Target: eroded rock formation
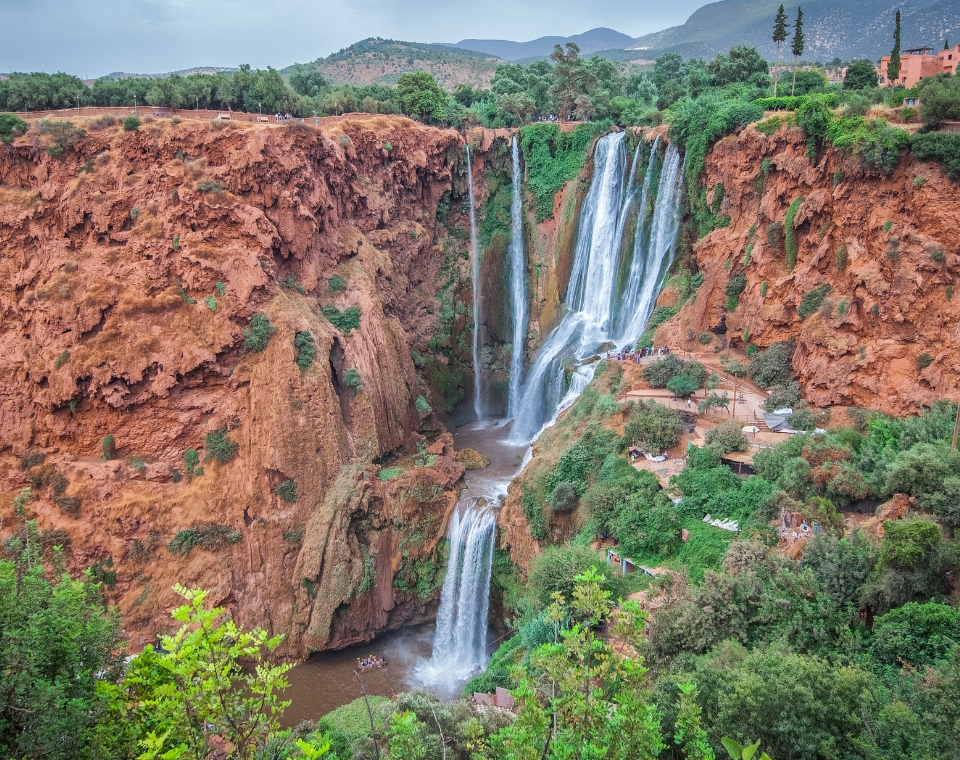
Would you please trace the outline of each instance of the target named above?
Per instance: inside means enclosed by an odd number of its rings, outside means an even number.
[[[343,121],[325,128],[229,126],[155,121],[134,132],[92,130],[55,157],[36,130],[0,150],[0,375],[0,538],[24,529],[10,499],[31,485],[25,517],[35,517],[46,543],[67,543],[71,570],[95,565],[135,644],[170,626],[174,582],[204,587],[242,623],[287,634],[282,654],[291,657],[367,639],[377,631],[428,616],[444,559],[439,541],[463,471],[439,417],[416,402],[421,395],[443,410],[411,357],[436,338],[440,271],[445,268],[457,288],[460,246],[437,221],[438,202],[455,187],[463,139],[455,132],[424,127],[404,118]],[[274,331],[264,351],[249,351],[244,338],[257,312],[265,314]],[[311,335],[316,359],[301,369],[296,336]],[[354,306],[360,309],[359,327],[332,321]],[[415,455],[422,433],[429,433],[436,453]],[[202,475],[183,457],[197,449]],[[113,441],[117,458],[105,462],[101,451]]]

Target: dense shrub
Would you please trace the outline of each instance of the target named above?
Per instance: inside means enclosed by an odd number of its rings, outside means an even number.
[[[345,387],[353,388],[355,395],[362,384],[362,377],[356,368],[349,368],[344,374],[342,382]]]
[[[114,436],[108,435],[102,439],[101,447],[102,457],[105,461],[110,461],[116,457],[116,446]]]
[[[705,439],[707,446],[721,456],[732,452],[745,451],[749,448],[749,442],[739,423],[735,420],[729,420],[723,422],[706,432]]]
[[[911,602],[880,617],[875,623],[871,653],[877,664],[898,668],[902,665],[917,667],[936,664],[947,656],[952,648],[960,644],[960,610],[948,605],[933,603],[920,604]]]
[[[27,123],[12,113],[0,113],[0,144],[9,144],[15,136],[19,136],[27,132],[28,127]]]
[[[263,312],[258,312],[253,315],[250,326],[244,330],[245,345],[248,350],[255,353],[261,352],[266,349],[270,339],[277,330],[270,322],[268,317]]]
[[[349,335],[352,329],[360,328],[361,311],[358,306],[352,306],[347,308],[341,313],[336,307],[330,306],[323,306],[321,310],[324,315],[336,329],[340,331],[345,335]]]
[[[549,501],[552,508],[555,512],[567,512],[572,511],[576,508],[578,500],[577,490],[573,483],[566,481],[562,481],[556,485],[550,497]]]
[[[225,191],[223,187],[219,182],[208,178],[201,181],[197,184],[197,191],[204,194],[219,194]]]
[[[298,331],[295,336],[294,345],[296,352],[295,363],[301,370],[305,370],[313,364],[316,354],[316,346],[315,341],[311,333],[307,331]]]
[[[801,319],[804,319],[818,310],[821,306],[832,287],[828,282],[815,287],[806,293],[802,298],[797,310]]]
[[[794,221],[797,213],[804,200],[803,196],[798,196],[790,205],[786,213],[783,227],[784,229],[785,242],[786,264],[788,270],[792,271],[796,263],[798,252],[798,243],[796,237],[796,232],[794,226]]]
[[[762,388],[768,388],[775,385],[782,385],[790,381],[793,372],[792,359],[794,348],[792,341],[784,341],[772,344],[768,349],[756,353],[751,359],[749,367],[750,377]]]
[[[328,292],[333,293],[344,291],[346,288],[346,282],[344,278],[338,274],[331,277],[328,282]]]
[[[940,162],[945,173],[952,179],[956,180],[960,179],[960,133],[931,132],[914,136],[911,145],[911,151],[916,158],[922,161],[936,161]]]
[[[603,556],[588,547],[572,545],[547,547],[535,558],[529,575],[528,592],[531,599],[542,608],[546,608],[552,603],[554,593],[560,592],[568,602],[572,599],[576,576],[592,567],[596,567],[604,573],[606,579],[605,584],[608,588],[612,585],[610,571]]]
[[[683,431],[683,425],[679,413],[662,405],[651,399],[646,401],[641,400],[631,410],[629,420],[624,428],[624,439],[627,444],[636,444],[646,452],[656,456],[678,444]]]
[[[137,117],[132,115],[127,117],[123,120],[123,129],[126,131],[137,131],[141,125],[141,120]]]
[[[796,96],[779,96],[776,98],[761,98],[751,101],[765,111],[795,111],[799,109],[810,101],[811,95],[798,95]],[[836,108],[840,106],[839,97],[835,94],[830,94],[817,96],[818,100],[829,108]]]
[[[214,551],[228,544],[238,543],[243,536],[239,531],[214,522],[179,530],[166,546],[172,554],[185,555],[196,546],[208,551]]]
[[[874,119],[838,117],[829,124],[827,135],[835,149],[848,151],[858,155],[866,167],[883,175],[889,175],[900,161],[902,149],[911,144],[910,136],[903,130],[889,125],[884,119]]]
[[[278,495],[284,502],[291,503],[295,503],[298,499],[296,484],[293,480],[288,478],[279,484],[274,488],[274,493]]]
[[[209,461],[213,458],[221,464],[225,464],[231,461],[236,455],[239,449],[239,445],[226,437],[228,430],[224,427],[206,435],[204,441],[205,457],[205,461]]]
[[[739,298],[746,288],[747,280],[745,273],[737,273],[729,277],[725,290],[725,294],[727,298],[725,305],[726,311],[734,311],[739,303]]]

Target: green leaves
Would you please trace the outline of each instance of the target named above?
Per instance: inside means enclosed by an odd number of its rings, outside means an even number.
[[[753,744],[748,746],[742,746],[734,740],[724,737],[721,742],[730,755],[733,760],[752,760],[753,757],[760,745],[760,739]],[[771,760],[765,752],[761,752],[759,760]]]

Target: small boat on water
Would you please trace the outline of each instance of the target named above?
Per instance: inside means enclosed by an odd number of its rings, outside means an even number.
[[[385,667],[387,665],[386,661],[382,658],[371,656],[363,659],[358,658],[358,664],[361,672],[365,672]]]

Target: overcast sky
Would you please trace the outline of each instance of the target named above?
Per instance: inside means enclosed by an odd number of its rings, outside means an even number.
[[[270,65],[276,68],[325,56],[362,39],[374,36],[420,42],[455,42],[465,38],[492,38],[524,41],[547,35],[571,36],[597,27],[609,27],[635,37],[681,23],[706,0],[603,0],[475,0],[470,3],[439,0],[0,0],[0,71],[65,71],[90,79],[113,72],[158,73],[199,66],[234,66],[244,62],[260,68]]]

